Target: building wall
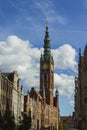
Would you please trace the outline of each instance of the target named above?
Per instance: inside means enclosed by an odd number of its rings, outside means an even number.
[[[77,128],[79,123],[78,119],[80,115],[80,90],[79,83],[77,82],[79,82],[77,77],[75,77],[75,105],[74,110],[75,108],[75,113],[74,117],[75,123],[74,121],[75,125],[74,124],[75,128]]]
[[[39,98],[40,94],[37,92],[36,92],[34,88],[31,88],[30,94],[29,92],[28,94],[24,96],[24,112],[27,113],[30,111],[31,111],[32,125],[31,127],[37,129],[39,129],[41,126],[41,106],[42,108],[41,102],[42,104],[40,97]]]
[[[47,104],[44,110],[44,124],[45,130],[46,128],[53,129],[58,129],[58,109],[55,107],[48,105]],[[43,118],[43,117],[42,116],[42,118]]]
[[[75,109],[76,107],[75,112],[75,119],[78,119],[75,121],[78,121],[77,127],[80,129],[82,129],[87,130],[87,44],[84,50],[84,54],[82,55],[81,56],[81,51],[80,49],[79,56],[78,71],[78,89],[76,93],[75,91]],[[78,103],[79,100],[79,105]]]
[[[18,74],[15,70],[13,73],[13,94],[12,103],[12,107],[14,112],[16,124],[17,123],[18,125],[19,117],[21,117],[21,112],[23,112],[23,107],[24,101],[23,92],[20,81]]]
[[[19,118],[21,115],[21,109],[23,112],[23,105],[24,101],[23,96],[23,92],[21,88],[21,83],[20,85],[19,78],[17,72],[13,71],[15,72],[9,73],[1,73],[0,76],[0,108],[1,114],[2,116],[7,109],[13,112],[15,117],[15,122],[18,123]]]
[[[31,88],[31,91],[26,95],[24,97],[25,101],[24,99],[24,106],[25,106],[24,110],[26,111],[23,111],[28,113],[30,109],[31,110],[32,124],[32,128],[39,129],[41,129],[43,126],[44,128],[45,129],[55,130],[53,129],[58,130],[58,106],[56,106],[56,107],[52,105],[53,106],[51,106],[45,102],[44,101],[42,97],[39,92],[38,92],[33,88]]]
[[[4,113],[4,111],[8,110],[12,110],[12,92],[13,84],[9,81],[5,75],[1,73],[0,76],[0,111],[2,116]]]

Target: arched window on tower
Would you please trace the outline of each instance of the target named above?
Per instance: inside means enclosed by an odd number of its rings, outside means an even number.
[[[42,80],[44,83],[44,75],[42,75]]]
[[[47,80],[47,75],[45,73],[44,78],[44,82],[48,81]]]
[[[48,82],[48,75],[46,73],[44,76],[44,82]]]

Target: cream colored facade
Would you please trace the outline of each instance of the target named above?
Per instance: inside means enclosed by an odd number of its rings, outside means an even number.
[[[0,112],[2,116],[7,109],[12,111],[14,113],[15,119],[16,124],[18,124],[19,117],[21,116],[21,112],[23,112],[24,98],[23,92],[22,89],[18,75],[16,71],[15,71],[11,73],[0,73]]]
[[[18,124],[19,120],[19,117],[21,117],[21,112],[23,112],[24,103],[24,99],[22,87],[20,83],[20,80],[17,72],[15,70],[13,73],[13,78],[14,76],[13,81],[13,88],[12,101],[12,107],[14,112],[15,118],[16,123]]]
[[[12,110],[12,91],[13,85],[11,81],[9,80],[8,80],[7,76],[2,73],[0,73],[0,114],[3,115],[5,110],[9,110],[7,109]]]
[[[52,130],[56,129],[57,130],[58,128],[58,112],[57,108],[52,106],[46,105],[45,109],[44,110],[44,123],[43,124],[44,128],[46,128]],[[43,116],[42,117],[43,119]]]

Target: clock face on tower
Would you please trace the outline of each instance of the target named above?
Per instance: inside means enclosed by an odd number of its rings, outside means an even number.
[[[51,71],[55,70],[54,69],[53,65],[51,65]]]
[[[45,62],[42,66],[43,71],[44,70],[47,70],[48,68],[48,64],[46,63]]]

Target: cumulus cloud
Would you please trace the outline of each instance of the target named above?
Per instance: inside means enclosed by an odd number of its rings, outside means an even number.
[[[1,40],[0,45],[0,70],[3,71],[12,71],[17,70],[19,74],[19,76],[23,79],[25,79],[25,84],[28,86],[32,86],[39,83],[38,82],[38,81],[36,77],[40,76],[39,75],[38,72],[39,74],[39,64],[40,50],[37,48],[33,48],[31,44],[30,45],[29,41],[24,41],[19,38],[16,36],[10,36],[8,37],[6,42],[2,42]]]
[[[66,74],[59,74],[55,73],[54,75],[54,79],[55,89],[56,87],[59,91],[60,95],[64,95],[68,97],[69,97],[73,94],[74,90],[74,76],[69,76]]]
[[[67,69],[67,68],[72,70],[75,71],[76,71],[77,63],[75,58],[76,56],[76,52],[74,48],[71,48],[73,47],[68,44],[66,44],[54,50],[53,51],[54,56],[55,68],[63,69]]]
[[[40,57],[40,49],[38,48],[33,47],[32,44],[31,45],[29,41],[25,41],[16,36],[12,35],[13,36],[8,36],[8,37],[6,41],[0,41],[0,70],[6,72],[11,72],[15,70],[17,70],[20,77],[24,85],[24,87],[26,90],[33,86],[37,88],[35,89],[39,89],[39,79]],[[74,88],[74,78],[72,75],[70,76],[67,74],[60,73],[62,74],[60,74],[56,73],[56,69],[62,69],[71,68],[73,71],[76,65],[75,56],[75,50],[70,45],[66,44],[54,50],[53,50],[55,66],[54,83],[55,88],[59,88],[59,91],[61,95],[66,95],[67,97],[67,92],[69,97],[73,92]]]

